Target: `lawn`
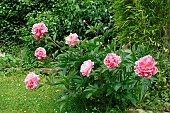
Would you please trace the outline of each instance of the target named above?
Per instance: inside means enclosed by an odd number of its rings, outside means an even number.
[[[55,86],[55,87],[48,85],[44,85],[37,90],[38,89],[30,90],[26,89],[25,86],[24,80],[26,76],[29,72],[13,72],[15,73],[11,73],[6,76],[2,75],[2,72],[0,75],[0,85],[1,83],[0,92],[0,112],[3,113],[58,113],[56,112],[60,109],[59,108],[56,102],[58,91],[59,93],[59,88]],[[45,76],[40,76],[41,79],[40,84],[44,79],[45,81]]]

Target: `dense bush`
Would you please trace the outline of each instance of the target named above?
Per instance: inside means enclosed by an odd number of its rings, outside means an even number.
[[[18,42],[13,40],[18,40],[17,37],[19,28],[20,28],[25,25],[26,21],[26,20],[25,16],[32,10],[30,6],[29,8],[27,4],[24,4],[16,0],[11,1],[9,0],[4,0],[0,2],[0,26],[1,30],[0,35],[1,35],[0,40],[1,38],[1,44],[5,42],[5,41],[8,42],[12,41],[16,43]]]
[[[84,37],[79,37],[80,39],[85,38],[92,38],[98,35],[100,35],[104,34],[106,28],[107,29],[111,29],[112,27],[111,19],[111,15],[109,12],[109,5],[110,7],[109,1],[103,1],[105,0],[97,1],[98,0],[92,1],[84,1],[78,0],[80,1],[69,0],[65,0],[67,1],[59,1],[53,2],[53,6],[47,10],[45,11],[39,11],[37,12],[36,10],[28,14],[26,17],[28,20],[27,24],[28,26],[28,30],[31,30],[31,27],[36,23],[40,22],[44,22],[50,30],[49,30],[48,34],[54,41],[63,40],[64,40],[65,36],[76,32],[79,36],[83,36]],[[110,35],[106,34],[107,38],[113,38],[112,32]],[[94,28],[99,26],[97,23],[101,23],[100,28],[98,29]],[[87,32],[85,31],[88,29],[92,29],[91,31]],[[21,39],[22,39],[26,38],[28,37],[21,37]],[[85,20],[86,24],[82,22]]]
[[[4,1],[0,1],[0,45],[4,47],[2,48],[2,49],[6,50],[12,47],[13,46],[20,44],[20,46],[23,42],[19,37],[27,36],[30,31],[31,30],[27,28],[26,24],[28,20],[26,17],[27,14],[35,10],[38,11],[43,11],[47,9],[49,7],[45,7],[47,6],[47,1],[39,1],[41,0],[34,1],[22,0],[24,1],[18,0],[2,0]],[[9,46],[7,47],[4,46]]]
[[[86,20],[88,24],[93,26],[97,23],[101,22],[103,26],[100,30],[100,34],[103,34],[103,28],[106,27],[106,28],[111,27],[110,18],[111,16],[109,12],[109,5],[110,7],[109,1],[99,0],[101,1],[93,0],[95,1],[87,0],[89,1],[75,0],[68,0],[64,1],[56,0],[58,1],[49,0],[43,1],[39,0],[35,1],[21,0],[15,0],[13,1],[5,0],[0,3],[0,5],[1,11],[0,9],[1,18],[0,16],[1,24],[0,22],[1,28],[1,39],[6,40],[2,42],[4,42],[10,40],[14,42],[19,42],[15,40],[22,39],[26,36],[30,35],[30,30],[34,23],[43,21],[50,29],[49,34],[55,41],[58,40],[63,40],[63,37],[71,32],[75,32],[80,35],[85,34],[85,30],[87,29],[87,25],[82,23],[83,20]],[[92,37],[96,35],[93,33],[89,34],[89,33],[85,36],[90,38],[92,38],[88,36],[94,35]]]

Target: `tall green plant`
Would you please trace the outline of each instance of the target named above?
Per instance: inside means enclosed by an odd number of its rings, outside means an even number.
[[[165,35],[167,20],[169,16],[168,13],[169,2],[165,0],[153,0],[149,1],[143,0],[116,0],[112,2],[113,4],[111,7],[113,14],[114,12],[114,16],[113,20],[115,21],[114,27],[117,31],[117,35],[116,38],[118,38],[120,42],[126,45],[136,44],[140,44],[149,45],[157,47],[162,47],[166,41],[163,37]]]

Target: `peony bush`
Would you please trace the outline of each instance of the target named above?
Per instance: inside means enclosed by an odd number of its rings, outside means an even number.
[[[99,36],[89,40],[79,40],[77,33],[70,33],[70,35],[66,37],[65,42],[59,42],[67,45],[61,47],[60,45],[61,52],[56,58],[56,67],[60,69],[57,76],[53,77],[49,77],[48,81],[52,84],[55,85],[63,84],[65,87],[62,94],[61,99],[57,101],[61,103],[61,108],[69,102],[78,97],[80,101],[84,100],[87,102],[94,102],[102,104],[106,104],[109,106],[118,106],[122,109],[132,104],[135,105],[143,99],[148,89],[155,80],[154,75],[158,72],[158,68],[156,66],[157,63],[151,55],[147,55],[152,51],[148,47],[140,46],[137,47],[133,46],[132,50],[122,47],[117,47],[116,43],[116,39],[113,39],[110,44],[104,45],[105,40],[105,36]],[[25,81],[27,89],[33,89],[38,84],[39,78],[31,72]],[[36,48],[35,55],[36,57],[43,62],[46,57],[46,50],[42,47]],[[47,38],[45,37],[41,37],[45,35],[43,34],[40,38]],[[34,77],[28,77],[32,75]],[[159,55],[156,56],[159,57]]]
[[[156,68],[156,63],[153,57],[146,54],[149,52],[149,48],[142,46],[134,47],[136,51],[132,51],[128,49],[122,48],[116,49],[116,45],[114,45],[114,41],[106,46],[103,45],[104,41],[104,37],[101,36],[90,40],[80,40],[76,45],[72,47],[70,46],[67,51],[62,53],[57,56],[57,60],[58,64],[57,67],[63,68],[63,71],[59,71],[59,75],[52,80],[57,82],[53,84],[61,84],[65,85],[65,90],[63,91],[61,100],[60,101],[62,106],[71,101],[75,98],[79,98],[80,101],[85,99],[87,103],[88,102],[93,102],[102,104],[106,104],[113,107],[118,106],[122,109],[132,104],[135,105],[143,100],[147,90],[156,79],[153,75],[155,75],[158,71],[157,66]],[[58,82],[58,78],[62,78],[62,81]],[[144,52],[146,48],[147,52]],[[143,52],[143,48],[145,48]]]

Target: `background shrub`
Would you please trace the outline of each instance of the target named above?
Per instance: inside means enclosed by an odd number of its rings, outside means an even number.
[[[0,34],[1,44],[7,44],[9,45],[13,43],[13,42],[18,44],[19,39],[18,38],[19,35],[21,35],[19,31],[19,29],[26,25],[24,24],[28,21],[27,20],[25,17],[27,14],[33,10],[37,10],[38,4],[29,4],[15,0],[9,1],[11,0],[4,0],[0,2]],[[12,42],[12,43],[9,42],[13,41]]]
[[[13,1],[5,0],[1,2],[0,1],[1,14],[0,12],[1,19],[0,17],[1,23],[0,22],[1,28],[1,38],[4,42],[8,42],[9,40],[17,43],[18,41],[15,40],[21,39],[25,36],[31,35],[30,31],[32,27],[35,23],[43,21],[47,26],[49,29],[49,36],[53,37],[54,40],[63,40],[63,37],[67,35],[71,32],[76,32],[80,37],[84,35],[84,37],[90,38],[96,35],[92,33],[85,35],[86,30],[87,26],[82,23],[83,20],[86,20],[88,24],[93,26],[97,23],[102,22],[103,24],[103,28],[111,26],[110,22],[110,18],[111,16],[109,12],[109,5],[110,7],[109,1],[101,0],[100,1],[94,0],[82,1],[84,0],[68,0],[64,1],[60,0],[55,1],[51,0],[44,0],[46,1],[38,0],[34,1],[24,0],[15,0]],[[102,35],[102,31],[101,29],[101,33]]]

